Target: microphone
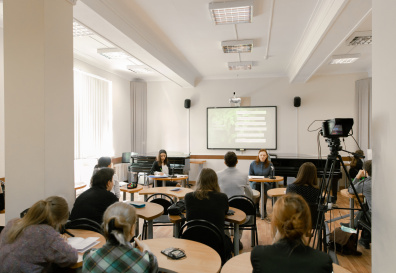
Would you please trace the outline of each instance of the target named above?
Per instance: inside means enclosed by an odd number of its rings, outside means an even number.
[[[174,178],[176,177],[174,171],[175,164],[173,164],[172,169],[172,175],[169,177]]]
[[[270,176],[269,178],[271,179],[275,179],[274,173],[275,174],[274,168],[273,164],[271,167]]]

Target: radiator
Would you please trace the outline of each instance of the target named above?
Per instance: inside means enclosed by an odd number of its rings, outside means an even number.
[[[119,181],[126,181],[128,180],[127,175],[129,163],[119,163],[114,165],[115,173],[117,174]]]

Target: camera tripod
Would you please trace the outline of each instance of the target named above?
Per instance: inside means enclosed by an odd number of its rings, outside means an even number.
[[[371,218],[368,213],[367,209],[363,205],[361,200],[355,188],[343,162],[342,158],[339,154],[339,151],[349,152],[342,149],[339,138],[329,138],[325,140],[327,141],[330,149],[330,153],[327,158],[325,166],[321,183],[320,192],[321,193],[318,198],[317,212],[317,216],[316,223],[312,223],[315,228],[313,246],[315,248],[322,251],[327,252],[327,237],[325,223],[325,213],[332,207],[328,204],[332,203],[330,193],[331,184],[338,159],[345,173],[356,198],[357,199],[361,209],[355,209],[363,211],[364,215],[371,226]],[[339,209],[346,209],[350,210],[350,208],[336,208]],[[354,217],[354,213],[351,213],[350,217]],[[318,240],[316,245],[316,239]]]

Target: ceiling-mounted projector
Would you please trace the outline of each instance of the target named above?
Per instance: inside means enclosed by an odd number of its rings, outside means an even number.
[[[229,102],[232,103],[241,103],[241,98],[237,98],[236,95],[235,91],[233,94],[233,97],[229,99]]]

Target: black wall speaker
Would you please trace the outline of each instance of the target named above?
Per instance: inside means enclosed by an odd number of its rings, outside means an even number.
[[[190,108],[191,104],[191,100],[189,99],[185,99],[184,103],[184,107],[188,109]]]
[[[299,97],[294,97],[294,107],[300,107],[301,103],[301,98]]]

